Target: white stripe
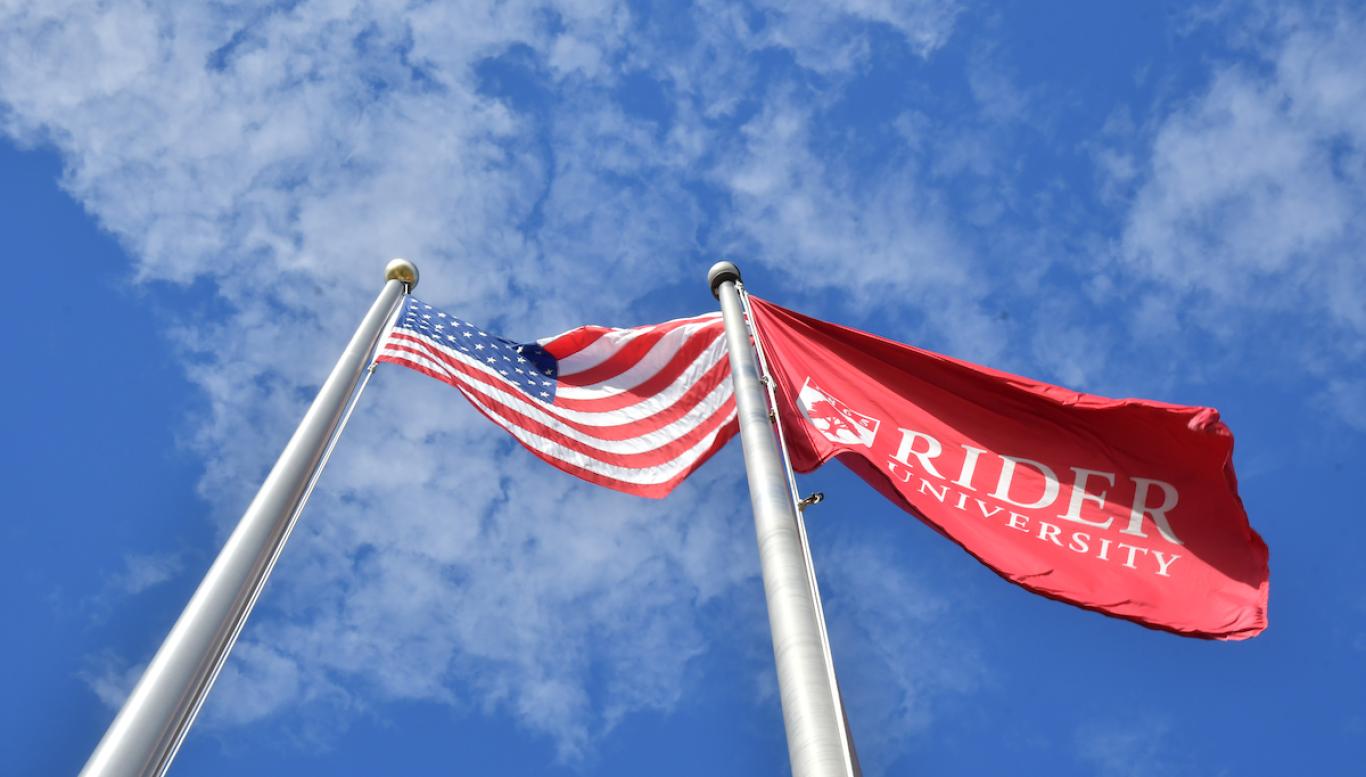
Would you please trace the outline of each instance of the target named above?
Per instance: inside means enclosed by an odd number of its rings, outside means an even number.
[[[588,426],[616,426],[623,423],[623,414],[628,414],[628,418],[639,420],[647,418],[676,404],[701,377],[710,366],[725,353],[725,340],[719,337],[697,361],[666,389],[631,405],[614,410],[599,412],[576,410],[555,406],[533,397],[527,397],[562,418]],[[443,354],[481,372],[501,383],[506,383],[506,378],[477,358],[446,346],[423,334],[404,331]],[[717,385],[729,391],[731,384],[728,376]],[[386,348],[392,343],[386,343]],[[404,343],[399,341],[395,345]]]
[[[560,386],[556,395],[565,399],[584,400],[605,400],[630,391],[655,376],[684,344],[666,336],[634,367],[619,376],[589,386]],[[720,359],[726,356],[724,344],[724,330],[718,329],[713,340],[670,385],[685,383],[690,384],[698,379]],[[689,333],[686,337],[698,337],[697,333]]]
[[[661,328],[682,322],[688,322],[686,326],[700,327],[712,322],[718,316],[711,314],[702,316],[665,322],[655,325],[625,329],[614,329],[604,334],[586,348],[559,360],[559,374],[565,376],[580,373],[593,368],[604,362],[632,340]]]
[[[720,323],[713,320],[682,325],[664,334],[659,341],[646,352],[636,364],[621,373],[595,385],[601,386],[632,387],[642,382],[664,365],[683,343],[698,333],[710,328],[716,329],[718,333],[723,333]],[[622,349],[640,335],[636,334],[629,338],[616,338],[605,345],[612,348],[605,356],[597,353],[588,354],[612,335],[607,335],[582,352],[583,358],[577,353],[559,362],[559,377],[564,378],[597,368],[615,356]],[[650,363],[658,365],[646,372],[637,370],[641,363],[657,351],[660,355]],[[629,370],[635,377],[633,382],[625,375]]]
[[[653,485],[667,482],[694,463],[713,445],[717,435],[726,429],[736,414],[733,408],[723,423],[678,457],[664,464],[641,468],[627,468],[602,462],[554,442],[508,422],[495,414],[495,419],[507,431],[528,447],[569,464],[624,483],[638,485]],[[461,389],[462,393],[469,394]]]
[[[399,352],[390,355],[450,376],[461,383],[471,401],[488,411],[502,416],[490,404],[500,405],[527,416],[569,438],[608,455],[620,455],[648,453],[683,437],[712,416],[731,396],[731,387],[728,381],[716,386],[701,402],[680,418],[654,431],[620,440],[604,440],[565,425],[561,420],[524,401],[521,397],[471,380],[429,357]],[[617,412],[618,424],[635,422],[642,419]],[[472,398],[470,391],[477,392],[483,399]],[[505,419],[510,425],[515,422]]]
[[[648,333],[656,328],[652,326],[631,330],[614,330],[604,334],[587,347],[558,361],[560,375],[575,374],[597,366],[613,356],[623,346],[638,337]]]
[[[628,331],[643,330],[648,331],[657,327],[685,321],[700,321],[711,318],[721,319],[719,311],[695,316],[668,320],[657,324],[614,330],[607,327],[600,327],[612,331]],[[586,326],[581,326],[547,337],[540,338],[534,341],[539,345],[546,346],[554,341],[584,329],[594,328]]]

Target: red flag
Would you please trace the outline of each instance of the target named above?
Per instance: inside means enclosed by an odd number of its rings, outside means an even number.
[[[1231,458],[1233,437],[1214,409],[1088,395],[982,367],[804,316],[751,296],[756,328],[776,382],[779,408],[795,469],[808,472],[835,456],[888,497],[961,546],[1000,575],[1036,593],[1160,629],[1206,638],[1245,639],[1266,628],[1268,553],[1265,543],[1250,527],[1237,490]]]

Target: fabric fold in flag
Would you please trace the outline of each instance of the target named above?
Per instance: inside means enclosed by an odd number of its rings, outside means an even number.
[[[1081,393],[982,367],[799,314],[751,296],[757,332],[776,382],[779,410],[795,470],[807,472],[836,457],[889,498],[961,546],[1000,575],[1036,593],[1160,629],[1202,638],[1241,639],[1258,634],[1267,626],[1268,550],[1251,528],[1238,493],[1232,462],[1233,437],[1215,410],[1134,399],[1119,400]]]
[[[513,343],[409,296],[381,346],[377,361],[403,365],[455,387],[480,413],[503,428],[532,453],[569,474],[622,492],[654,498],[663,497],[738,432],[722,321],[718,313],[628,329],[585,326],[531,343]]]

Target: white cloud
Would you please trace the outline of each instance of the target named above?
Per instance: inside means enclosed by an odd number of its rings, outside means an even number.
[[[789,51],[801,66],[815,72],[837,73],[863,67],[872,55],[871,44],[867,31],[870,26],[881,25],[896,31],[909,48],[920,56],[927,56],[944,45],[950,36],[960,8],[958,3],[933,0],[913,0],[909,2],[890,0],[820,0],[798,4],[760,2],[765,11],[762,25],[756,32],[762,43]]]
[[[981,305],[990,287],[975,257],[957,238],[933,190],[917,185],[915,174],[905,160],[890,159],[871,181],[854,180],[853,172],[836,161],[818,158],[808,137],[812,108],[784,94],[742,128],[743,143],[719,172],[735,203],[729,225],[737,254],[752,257],[784,272],[793,287],[808,289],[838,289],[865,314],[870,311],[936,310],[934,326],[956,349],[986,359],[998,353],[1004,343]]]
[[[983,683],[985,672],[973,654],[971,643],[955,631],[949,615],[954,603],[934,585],[907,571],[906,563],[875,543],[857,544],[842,543],[825,552],[817,551],[823,583],[824,606],[841,686],[862,767],[868,775],[885,774],[898,759],[909,754],[911,743],[927,729],[933,718],[937,699],[946,694],[971,692]]]
[[[1171,725],[1164,720],[1135,718],[1118,725],[1083,727],[1076,735],[1078,759],[1090,765],[1100,777],[1179,777],[1183,775],[1221,775],[1229,773],[1227,769],[1214,768],[1209,762],[1197,764],[1189,757],[1183,757],[1180,752],[1180,737],[1172,731]]]
[[[1210,327],[1234,330],[1247,313],[1283,313],[1320,322],[1356,338],[1366,331],[1366,266],[1362,260],[1363,229],[1356,215],[1366,207],[1366,65],[1357,51],[1366,23],[1359,13],[1347,11],[1311,17],[1287,11],[1275,21],[1269,48],[1256,50],[1265,61],[1219,66],[1207,90],[1161,122],[1118,248],[1129,269],[1160,284],[1160,294],[1176,294],[1213,305],[1197,318]]]
[[[247,643],[268,652],[242,656],[245,676],[223,678],[226,704],[238,696],[255,701],[219,718],[240,723],[300,701],[297,693],[256,693],[255,686],[287,671],[295,687],[334,689],[353,677],[378,690],[380,698],[425,699],[461,705],[506,707],[531,729],[553,735],[564,758],[578,758],[623,715],[641,709],[671,709],[683,695],[688,661],[706,650],[714,623],[703,623],[703,607],[754,574],[751,529],[743,512],[733,509],[739,492],[734,452],[728,468],[713,467],[699,473],[676,502],[644,502],[558,477],[521,476],[521,468],[541,466],[518,448],[490,457],[497,439],[478,440],[478,447],[447,438],[441,447],[458,452],[443,460],[470,472],[458,478],[438,471],[418,487],[401,481],[384,488],[349,475],[372,467],[378,454],[355,444],[339,454],[329,478],[346,485],[327,491],[300,529],[304,540],[286,561],[281,580],[294,589],[272,603],[273,616],[249,627]],[[441,398],[452,406],[459,398],[442,393]]]
[[[1317,396],[1317,399],[1339,418],[1358,431],[1366,432],[1366,379],[1334,378],[1328,380]]]
[[[423,267],[423,298],[522,338],[586,323],[636,324],[642,298],[691,283],[698,306],[710,303],[699,277],[717,244],[789,278],[794,290],[832,291],[861,310],[934,310],[929,328],[962,354],[993,362],[1006,353],[1006,334],[987,306],[1048,265],[1008,272],[986,266],[916,162],[931,148],[951,152],[930,161],[935,185],[970,172],[988,189],[1011,174],[989,130],[956,132],[905,113],[905,155],[890,154],[873,177],[817,150],[814,127],[887,32],[920,57],[932,56],[954,33],[957,3],[817,2],[748,12],[728,3],[692,8],[689,41],[656,40],[623,3],[513,4],[300,3],[292,6],[0,1],[0,127],[23,142],[50,142],[64,155],[66,187],[130,252],[138,279],[203,283],[217,295],[209,309],[174,324],[189,376],[209,400],[186,442],[206,459],[201,489],[223,527],[235,519],[373,293],[385,258],[405,254]],[[315,706],[346,711],[396,697],[510,712],[573,760],[633,711],[672,709],[686,695],[688,669],[721,627],[758,650],[755,670],[768,670],[765,630],[735,602],[740,584],[757,574],[734,448],[666,503],[643,502],[579,485],[515,448],[446,388],[387,367],[373,384],[205,715],[207,725],[236,726]],[[1223,66],[1202,93],[1156,123],[1150,148],[1098,151],[1115,191],[1136,193],[1115,247],[1124,272],[1094,282],[1096,308],[1150,289],[1128,323],[1147,332],[1176,331],[1174,298],[1202,302],[1196,321],[1216,329],[1272,312],[1326,322],[1341,336],[1329,356],[1359,355],[1366,318],[1359,214],[1366,203],[1366,71],[1355,49],[1366,27],[1357,15],[1315,19],[1284,18],[1265,67]],[[963,665],[905,657],[954,652],[924,641],[948,609],[871,547],[849,545],[829,554],[832,626],[866,759],[893,758],[931,715],[935,695],[969,691],[979,679]],[[1090,382],[1121,336],[1068,301],[1030,300],[1031,360],[1071,383]],[[1034,109],[1005,70],[978,61],[969,84],[1008,121]],[[657,82],[672,118],[662,127],[625,109],[612,93],[637,70]],[[102,701],[117,704],[139,669],[109,658],[85,676]],[[1348,376],[1329,384],[1320,400],[1361,426],[1361,380]],[[493,64],[547,92],[529,111],[488,84]],[[133,593],[178,572],[151,560],[118,578]],[[999,228],[1003,201],[993,188],[968,223]],[[798,65],[793,79],[761,73],[760,59],[777,49]],[[1100,736],[1086,758],[1100,767],[1130,743]],[[714,217],[696,191],[712,186],[731,210]],[[917,133],[956,134],[918,147]]]
[[[131,692],[146,666],[145,662],[130,664],[124,660],[106,653],[87,660],[87,665],[78,675],[91,689],[102,703],[111,708],[119,707]]]
[[[420,5],[373,3],[240,4],[0,2],[0,125],[13,139],[55,145],[65,161],[64,186],[126,247],[140,281],[200,282],[217,296],[202,312],[172,324],[189,376],[209,401],[186,438],[207,466],[200,488],[224,531],[237,516],[373,293],[384,260],[402,254],[423,267],[422,296],[514,336],[534,337],[582,323],[636,324],[639,298],[684,281],[695,285],[697,305],[708,305],[697,254],[704,215],[692,186],[716,181],[717,118],[731,115],[756,76],[747,56],[776,46],[825,71],[823,25],[839,25],[841,66],[853,67],[871,29],[891,30],[922,57],[947,41],[955,14],[953,4],[830,4],[768,12],[770,24],[752,30],[734,8],[695,8],[698,35],[677,58],[654,51],[624,3]],[[711,608],[731,614],[737,584],[757,574],[734,449],[664,504],[642,502],[577,484],[516,449],[446,388],[387,367],[372,385],[204,716],[210,726],[236,726],[309,705],[353,711],[376,699],[405,698],[502,709],[554,740],[565,758],[580,757],[625,714],[677,705],[689,664],[712,640]],[[772,150],[755,138],[741,163],[754,178],[768,162],[799,191],[769,212],[748,183],[744,208],[763,219],[751,236],[765,241],[806,214],[827,211],[828,238],[809,228],[762,259],[818,265],[836,240],[862,231],[854,202],[821,199],[822,171],[802,149],[800,127]],[[891,278],[905,236],[953,248],[930,214],[890,186],[862,244],[872,274]],[[628,69],[646,69],[667,91],[677,118],[665,131],[622,110],[611,93]],[[550,94],[528,111],[484,81],[491,63],[517,69]],[[88,679],[103,701],[116,704],[137,672],[113,661]],[[150,563],[125,574],[127,587],[150,586],[176,569]],[[781,104],[764,113],[774,123],[786,115]]]
[[[170,580],[181,574],[184,568],[184,557],[182,553],[165,552],[161,553],[130,553],[124,556],[122,566],[119,570],[107,575],[100,589],[80,603],[80,609],[92,622],[102,622],[120,608],[127,607],[131,598]],[[110,682],[112,664],[106,663],[97,674],[104,679],[100,680],[105,688],[117,687],[117,683]],[[107,693],[101,691],[96,694],[105,697]]]
[[[110,580],[110,587],[122,595],[135,595],[171,579],[180,573],[183,567],[183,561],[179,554],[131,554],[124,559],[124,569]]]
[[[423,267],[422,297],[516,337],[535,337],[583,323],[638,324],[642,299],[684,284],[710,305],[699,276],[718,245],[788,279],[794,291],[831,291],[860,311],[933,310],[928,328],[960,355],[1040,365],[1071,384],[1090,383],[1123,338],[1113,300],[1138,298],[1128,325],[1164,335],[1180,329],[1178,300],[1199,302],[1196,322],[1228,333],[1275,313],[1323,322],[1340,335],[1327,356],[1359,355],[1366,322],[1360,220],[1366,200],[1366,72],[1356,48],[1366,27],[1358,16],[1283,20],[1265,66],[1223,66],[1200,94],[1155,123],[1150,148],[1100,148],[1113,202],[1134,193],[1114,250],[1123,270],[1093,281],[1094,299],[1036,301],[1047,262],[988,268],[958,223],[999,234],[1014,175],[991,129],[903,114],[904,154],[890,153],[872,177],[819,150],[815,127],[887,32],[924,58],[953,36],[957,3],[823,2],[747,9],[703,2],[687,16],[691,40],[656,40],[623,3],[513,4],[300,3],[293,6],[0,1],[0,124],[12,138],[54,144],[66,161],[65,186],[127,249],[142,281],[201,282],[217,296],[202,313],[173,324],[189,376],[209,400],[186,440],[206,461],[201,488],[222,528],[234,521],[376,288],[384,259],[404,254]],[[689,669],[721,632],[754,648],[755,672],[769,670],[765,630],[736,594],[757,572],[735,447],[665,503],[639,501],[574,483],[516,448],[444,386],[385,367],[373,385],[204,714],[207,726],[229,727],[321,708],[346,714],[392,698],[508,712],[575,760],[633,711],[673,709],[686,695]],[[887,766],[932,715],[935,696],[970,691],[979,681],[948,628],[950,608],[873,547],[849,544],[828,553],[831,625],[856,731],[871,771]],[[977,60],[968,83],[1005,123],[1037,109],[1003,67]],[[657,82],[671,116],[662,127],[625,109],[612,94],[634,71]],[[1088,763],[1123,774],[1124,753],[1144,753],[1150,742],[1099,732],[1083,750]],[[118,704],[141,668],[107,657],[85,676],[103,702]],[[1362,427],[1361,380],[1350,376],[1330,382],[1319,400]],[[968,174],[986,192],[976,213],[953,215],[937,187]],[[1027,301],[1028,347],[1007,352],[1006,328],[987,309]],[[489,84],[494,64],[546,92],[530,110]],[[133,593],[178,572],[150,558],[118,579]],[[798,66],[792,78],[762,72],[761,59],[777,49]],[[713,187],[730,210],[714,216],[696,191]],[[952,649],[928,639],[949,632]]]

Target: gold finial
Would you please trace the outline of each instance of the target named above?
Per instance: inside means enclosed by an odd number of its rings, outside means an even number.
[[[410,292],[416,287],[419,277],[418,268],[411,262],[402,258],[395,258],[388,263],[385,269],[385,280],[400,280],[407,285]]]

